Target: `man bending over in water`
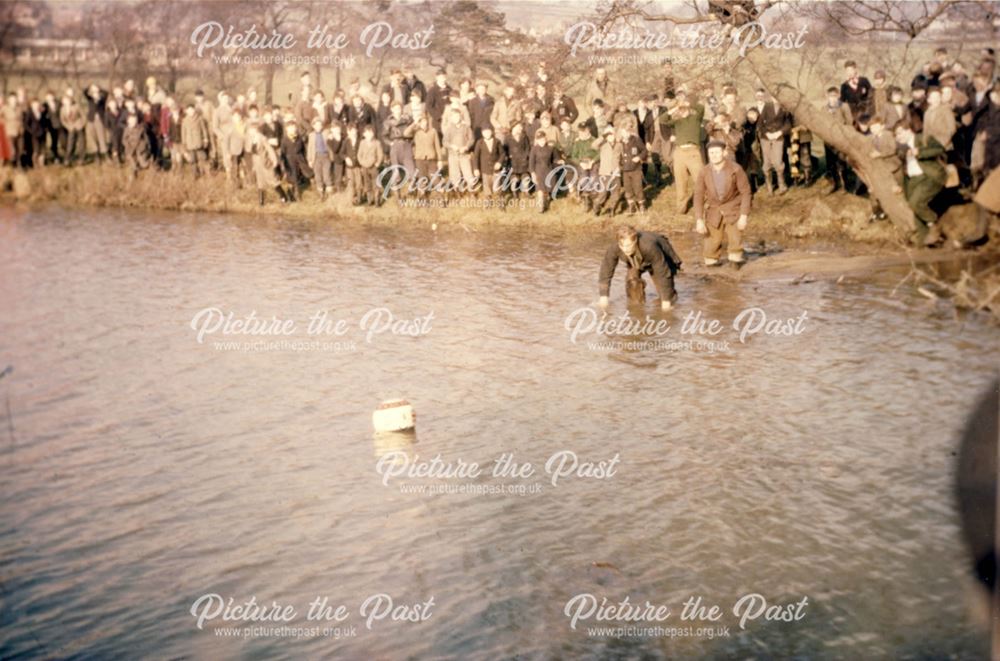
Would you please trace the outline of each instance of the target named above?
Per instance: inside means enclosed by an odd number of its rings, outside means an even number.
[[[652,232],[640,232],[632,227],[622,227],[617,232],[617,242],[606,251],[600,270],[599,281],[600,307],[607,306],[610,287],[613,276],[619,261],[624,261],[627,265],[626,293],[631,302],[643,303],[645,297],[645,287],[642,274],[649,272],[660,297],[662,310],[669,310],[676,297],[673,280],[676,272],[680,269],[682,262],[666,237]]]

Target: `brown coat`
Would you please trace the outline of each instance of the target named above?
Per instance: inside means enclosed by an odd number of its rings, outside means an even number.
[[[702,168],[696,179],[694,195],[694,209],[696,218],[703,218],[710,227],[719,227],[724,222],[728,224],[735,223],[741,215],[748,215],[751,207],[752,193],[748,178],[742,167],[730,160],[725,160],[722,169],[728,179],[728,185],[725,195],[720,197],[716,189],[713,174],[714,166],[710,164]]]
[[[975,203],[994,213],[1000,213],[1000,167],[994,169],[991,173],[981,185],[974,199]]]

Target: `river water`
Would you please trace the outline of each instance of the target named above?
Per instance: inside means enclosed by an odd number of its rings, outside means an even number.
[[[599,345],[597,332],[570,337],[566,316],[596,300],[596,270],[607,239],[597,233],[368,227],[222,216],[52,210],[0,210],[0,367],[14,367],[0,382],[0,578],[0,657],[329,658],[772,658],[983,657],[988,638],[970,616],[966,562],[953,496],[955,453],[967,412],[995,372],[999,354],[996,328],[975,319],[956,320],[945,304],[930,303],[905,288],[890,298],[899,271],[840,282],[710,278],[681,274],[678,311],[647,313],[672,324],[664,338],[678,341],[684,314],[695,310],[724,324],[716,343]],[[723,609],[717,634],[599,636],[594,617],[571,624],[566,602],[581,594],[671,607],[665,626],[679,626],[681,604],[692,595]],[[200,343],[191,321],[205,309],[295,320],[297,340],[309,340],[306,323],[317,310],[344,321],[345,333],[322,345],[279,345],[276,338],[207,334]],[[295,606],[298,638],[209,617],[200,630],[191,606],[207,594]],[[417,435],[373,435],[371,413],[381,399],[406,396],[417,411]],[[731,607],[741,596],[755,593],[782,606],[809,599],[797,622],[749,620],[743,630]],[[754,334],[743,344],[730,324],[742,310],[755,306],[774,319],[808,318],[798,336]],[[359,608],[370,596],[384,593],[399,607],[433,601],[418,622],[374,619],[369,630]],[[485,467],[478,478],[383,476],[435,458]],[[545,462],[572,450],[580,463],[618,460],[604,479],[577,473],[552,483]],[[345,621],[308,636],[308,603],[323,596],[350,612]],[[410,325],[367,337],[359,320],[381,306]],[[505,453],[536,468],[530,477],[493,477],[487,469]],[[619,274],[609,315],[624,315]],[[684,237],[677,247],[693,265],[697,248]],[[262,339],[275,344],[222,344]]]

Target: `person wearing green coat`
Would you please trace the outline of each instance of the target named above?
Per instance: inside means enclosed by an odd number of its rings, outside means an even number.
[[[945,149],[935,138],[914,132],[908,122],[902,122],[895,127],[895,134],[900,156],[903,162],[903,183],[902,190],[917,220],[916,240],[921,241],[926,245],[932,245],[940,240],[940,233],[935,224],[939,216],[930,206],[931,201],[943,190],[946,179],[946,172],[944,164]]]
[[[576,180],[580,199],[586,211],[590,211],[595,207],[596,198],[600,195],[600,191],[595,190],[593,183],[597,176],[596,168],[600,152],[593,145],[593,139],[586,123],[580,123],[577,128],[577,137],[567,153],[569,161],[576,170],[577,174]],[[579,186],[586,181],[587,185],[582,188]]]

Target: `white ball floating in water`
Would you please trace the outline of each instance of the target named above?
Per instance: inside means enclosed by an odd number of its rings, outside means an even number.
[[[411,430],[415,427],[415,413],[411,404],[405,399],[384,400],[372,414],[373,425],[376,432],[387,432]]]

